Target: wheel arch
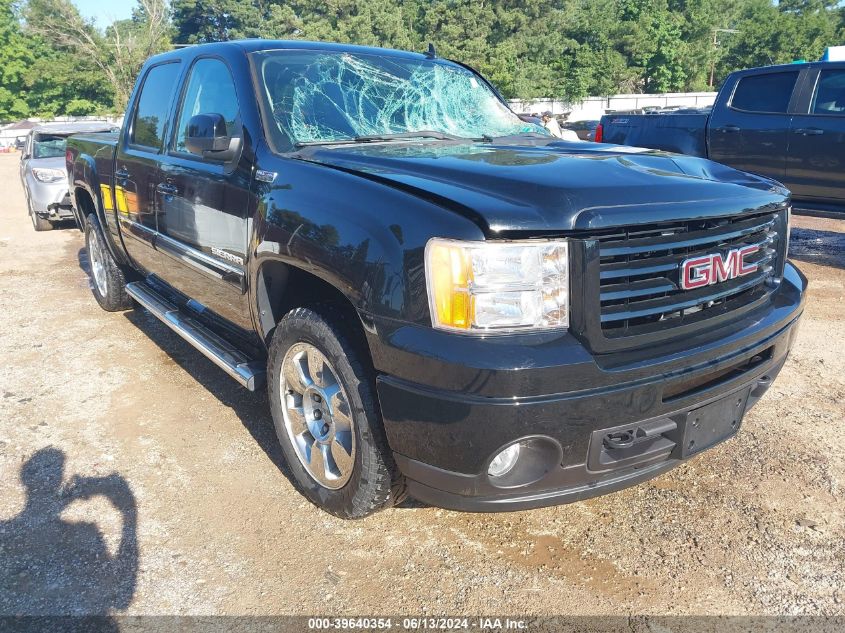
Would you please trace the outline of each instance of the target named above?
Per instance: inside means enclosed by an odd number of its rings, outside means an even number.
[[[258,265],[253,285],[254,291],[255,321],[258,335],[268,347],[277,326],[285,314],[297,307],[309,308],[329,316],[334,316],[340,323],[353,344],[369,353],[366,331],[369,326],[367,317],[342,290],[316,273],[276,258],[265,258]]]
[[[97,206],[91,193],[87,186],[76,183],[73,189],[73,203],[72,208],[75,220],[80,231],[84,233],[85,229],[85,222],[88,215],[92,213],[97,215]]]
[[[97,216],[102,229],[102,222],[98,216],[96,203],[88,187],[77,184],[74,189],[73,197],[74,199],[73,212],[80,231],[84,233],[85,229],[85,222],[88,215],[93,214]]]
[[[110,231],[104,213],[102,201],[98,195],[93,192],[87,182],[76,182],[73,191],[73,213],[80,230],[84,233],[86,220],[88,216],[93,214],[97,221],[104,236],[104,240],[109,251],[119,265],[124,266],[128,264],[122,251],[113,244],[113,235]]]
[[[90,156],[72,149],[72,158],[67,162],[72,184],[71,190],[72,198],[72,206],[80,231],[84,232],[84,222],[89,212],[93,212],[98,217],[101,228],[106,229],[105,219],[102,214],[104,206],[99,194],[99,179],[94,159]],[[80,199],[84,200],[86,195],[91,205],[91,210],[84,212],[78,208],[81,203]]]

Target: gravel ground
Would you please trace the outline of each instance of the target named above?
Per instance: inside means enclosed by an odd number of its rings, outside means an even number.
[[[281,461],[263,393],[249,394],[144,311],[110,314],[100,310],[89,291],[82,236],[75,228],[35,234],[27,217],[15,155],[0,157],[0,314],[0,614],[63,614],[105,612],[136,614],[473,614],[496,613],[565,614],[796,614],[845,615],[845,434],[841,433],[845,405],[845,221],[795,217],[794,256],[812,284],[798,344],[775,385],[748,416],[738,436],[664,476],[629,490],[567,506],[498,515],[464,514],[411,504],[358,522],[343,522],[317,510],[296,493],[278,467]]]

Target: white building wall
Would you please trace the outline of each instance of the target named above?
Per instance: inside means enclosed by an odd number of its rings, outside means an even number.
[[[604,97],[590,97],[575,103],[549,99],[527,100],[509,100],[510,107],[517,113],[539,113],[550,110],[555,114],[569,114],[568,120],[573,121],[598,119],[609,111],[631,110],[651,106],[665,107],[670,106],[701,107],[713,105],[717,92],[691,92],[689,93],[640,94],[611,95]]]

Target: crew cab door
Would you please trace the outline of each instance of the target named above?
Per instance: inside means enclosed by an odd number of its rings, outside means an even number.
[[[760,174],[782,181],[785,175],[790,121],[790,108],[801,71],[797,69],[769,71],[741,75],[728,96],[727,102],[714,108],[709,125],[709,157],[713,160],[742,170]]]
[[[188,73],[174,117],[174,126],[166,155],[162,157],[156,188],[159,204],[157,249],[170,258],[169,264],[157,274],[172,286],[222,317],[244,328],[250,328],[249,314],[244,293],[246,289],[245,268],[249,227],[251,162],[243,156],[244,135],[239,103],[249,95],[238,95],[232,72],[225,61],[216,57],[200,57],[194,61]],[[225,120],[229,136],[240,139],[241,149],[236,156],[225,162],[191,153],[186,146],[186,134],[189,120],[196,114],[221,114]]]
[[[798,110],[792,119],[785,182],[796,198],[839,204],[845,199],[845,66],[840,65],[828,67],[814,67],[810,69]]]
[[[155,190],[159,180],[159,158],[163,150],[168,121],[181,67],[179,61],[158,64],[149,68],[144,77],[132,111],[128,114],[121,139],[116,150],[113,183],[100,183],[114,186],[115,211],[127,253],[138,267],[148,272],[155,272],[160,268],[161,258],[154,248],[159,210]]]

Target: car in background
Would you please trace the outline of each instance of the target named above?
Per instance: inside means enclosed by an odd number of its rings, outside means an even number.
[[[527,123],[531,123],[537,125],[542,126],[542,121],[539,117],[534,114],[527,113],[523,113],[517,115],[520,120]]]
[[[795,208],[805,212],[842,213],[845,209],[845,88],[845,61],[821,61],[761,67],[734,72],[725,81],[712,107],[645,116],[617,113],[602,117],[599,138],[602,142],[681,153],[709,159],[739,170],[759,174],[784,184],[791,192]]]
[[[106,122],[62,123],[44,124],[32,129],[21,143],[20,174],[27,202],[27,208],[35,230],[40,231],[51,230],[55,222],[74,219],[71,201],[69,197],[65,159],[66,140],[70,135],[78,133],[111,132],[120,129],[114,125]]]
[[[561,124],[563,128],[571,130],[575,132],[580,140],[589,141],[594,141],[595,132],[599,122],[598,120],[584,120],[580,121],[571,121]]]

